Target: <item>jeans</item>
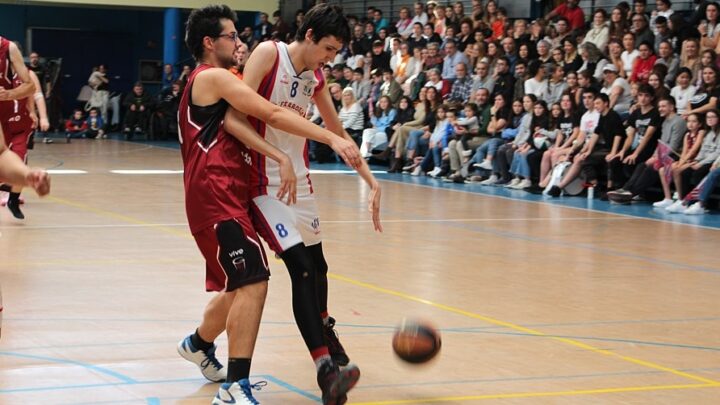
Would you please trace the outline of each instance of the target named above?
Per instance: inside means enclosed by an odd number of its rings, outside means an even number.
[[[699,200],[706,205],[713,191],[717,185],[720,180],[720,167],[712,171],[707,175],[704,186],[699,196]]]
[[[414,130],[410,132],[407,144],[407,150],[409,151],[414,150],[416,153],[416,155],[421,155],[424,150],[429,144],[429,138],[423,138],[424,130]]]
[[[533,148],[524,153],[515,153],[513,157],[512,163],[510,168],[510,172],[516,175],[524,178],[529,180],[531,173],[530,166],[528,162],[528,156],[534,153],[535,151]]]
[[[480,163],[488,156],[494,156],[499,148],[504,142],[501,138],[491,138],[485,142],[479,147],[477,149],[471,160],[472,160],[472,163]]]
[[[429,171],[436,167],[442,167],[442,153],[443,147],[439,145],[432,148],[430,148],[425,155],[420,165],[423,171]]]

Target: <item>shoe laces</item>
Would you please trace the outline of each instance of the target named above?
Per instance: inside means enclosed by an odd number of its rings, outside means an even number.
[[[259,381],[254,384],[239,384],[247,400],[254,404],[261,404],[256,400],[252,394],[252,390],[260,391],[263,387],[267,386],[267,381]]]
[[[199,365],[204,369],[211,365],[217,370],[222,369],[222,365],[215,356],[216,346],[214,346],[205,353],[205,359]]]
[[[342,349],[342,345],[340,344],[337,331],[334,328],[336,322],[334,318],[330,317],[327,325],[325,325],[328,347],[333,351],[332,349]]]

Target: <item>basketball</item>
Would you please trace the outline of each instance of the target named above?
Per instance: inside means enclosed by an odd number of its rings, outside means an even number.
[[[401,359],[409,363],[416,364],[424,363],[435,357],[440,350],[441,346],[441,338],[439,332],[432,326],[424,322],[413,320],[404,320],[394,333],[392,344],[395,354]]]

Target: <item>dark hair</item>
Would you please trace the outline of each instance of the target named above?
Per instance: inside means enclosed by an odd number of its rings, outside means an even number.
[[[661,101],[665,101],[669,103],[670,103],[674,111],[676,108],[676,101],[674,97],[670,96],[664,96],[659,98],[658,103]]]
[[[642,83],[638,88],[638,94],[645,94],[650,95],[654,100],[655,96],[655,89],[653,89],[650,85],[646,83]]]
[[[599,99],[603,101],[604,103],[609,104],[609,99],[608,95],[604,93],[601,93],[596,96],[596,99]]]
[[[196,61],[201,59],[204,53],[203,40],[206,37],[217,38],[221,33],[223,28],[220,22],[221,19],[228,19],[235,23],[237,22],[237,17],[235,12],[226,5],[209,5],[202,8],[193,10],[190,14],[186,23],[185,44]]]
[[[657,16],[655,20],[655,25],[664,24],[668,23],[667,22],[667,18],[663,16]]]
[[[690,76],[692,79],[693,74],[691,70],[690,69],[686,67],[683,67],[679,69],[676,75],[676,79],[679,75],[684,74],[686,74]]]
[[[363,68],[357,68],[353,70],[353,73],[357,73],[361,75],[364,75],[364,71]]]
[[[342,8],[336,5],[331,5],[326,3],[322,3],[315,6],[306,13],[302,23],[298,29],[295,38],[298,41],[303,41],[308,30],[312,28],[312,38],[313,42],[317,43],[323,38],[329,36],[333,36],[343,43],[349,43],[351,35],[348,22],[342,11]]]

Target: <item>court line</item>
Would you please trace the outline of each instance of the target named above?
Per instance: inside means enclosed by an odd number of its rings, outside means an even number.
[[[382,219],[383,223],[446,223],[485,222],[534,222],[551,221],[555,222],[568,221],[627,221],[627,218],[597,217],[564,217],[560,218],[546,217],[537,217],[535,218],[463,218],[441,219]],[[0,230],[36,230],[59,229],[130,228],[174,227],[188,227],[187,223],[135,223],[131,224],[77,224],[55,225],[4,225],[0,226]],[[322,224],[333,224],[372,223],[372,220],[323,220]]]
[[[412,404],[442,402],[459,402],[475,400],[496,399],[529,398],[548,397],[571,396],[631,392],[639,392],[688,389],[713,388],[720,387],[720,384],[687,384],[683,385],[664,385],[648,386],[626,387],[561,391],[491,394],[468,396],[441,397],[431,398],[419,398],[407,400],[395,400],[363,402],[355,403],[355,405],[391,405]]]
[[[55,363],[78,366],[90,370],[116,378],[123,382],[123,383],[132,384],[136,383],[137,381],[125,375],[102,367],[78,361],[43,356],[24,354],[9,352],[0,352],[0,356],[4,356],[24,358],[28,359],[41,360]],[[0,389],[0,393],[10,391],[12,390],[4,390]]]
[[[446,305],[437,303],[407,294],[387,289],[340,275],[329,273],[328,277],[379,292],[436,307],[444,310],[487,322],[496,325],[539,336],[548,336],[542,332],[511,323],[499,320]],[[618,354],[567,338],[557,337],[548,337],[551,339],[593,352],[620,359],[638,365],[664,371],[679,376],[708,384],[720,384],[715,381],[643,360]],[[90,206],[61,198],[52,197],[56,202],[68,205],[113,218],[138,224],[147,223],[139,219]],[[192,238],[189,234],[179,232],[173,229],[165,227],[151,227],[184,238]]]
[[[155,264],[186,264],[194,260],[200,260],[200,258],[192,257],[181,259],[176,258],[172,259],[94,259],[90,260],[86,259],[81,260],[65,259],[57,259],[42,261],[18,261],[6,262],[0,261],[0,268],[12,268],[20,266],[56,266],[71,265],[75,266],[92,265],[112,265]]]
[[[553,337],[542,332],[515,324],[467,311],[454,307],[434,302],[408,294],[388,289],[333,273],[329,273],[327,277],[378,292],[431,306],[440,309],[496,325],[533,335],[545,337],[576,347],[607,356],[623,360],[638,365],[667,372],[679,376],[708,384],[720,384],[720,383],[715,381],[651,362],[620,354],[607,350],[598,348],[572,339],[561,337]]]
[[[437,185],[421,184],[392,179],[384,177],[378,177],[378,180],[391,183],[432,189],[437,190],[448,191],[478,196],[501,199],[524,203],[529,203],[558,208],[565,208],[587,212],[593,212],[629,218],[686,226],[716,231],[720,231],[720,228],[711,226],[687,223],[668,219],[658,218],[621,213],[613,211],[590,207],[579,207],[562,204],[563,199],[553,199],[557,202],[545,201],[539,201],[516,197],[506,196],[474,190],[467,190],[451,188],[439,187]],[[574,201],[581,201],[583,197],[579,197],[579,199]],[[648,210],[653,209],[649,205]]]

